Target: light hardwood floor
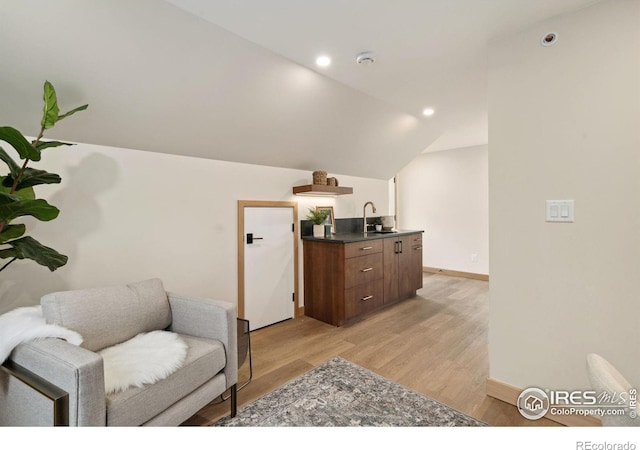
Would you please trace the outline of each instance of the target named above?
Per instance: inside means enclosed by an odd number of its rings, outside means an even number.
[[[279,323],[251,333],[253,381],[238,393],[238,406],[248,403],[335,356],[339,356],[420,393],[494,426],[557,426],[555,422],[545,419],[531,421],[523,418],[513,406],[485,395],[485,383],[489,373],[488,358],[488,282],[435,274],[424,273],[424,286],[415,297],[375,313],[353,325],[337,328],[305,316]],[[214,401],[185,423],[189,426],[210,424],[229,413],[229,401]],[[244,380],[248,375],[248,362],[240,369],[240,379]]]

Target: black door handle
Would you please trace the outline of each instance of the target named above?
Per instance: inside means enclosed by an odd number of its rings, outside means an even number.
[[[264,238],[260,237],[255,237],[254,238],[253,233],[247,233],[246,238],[246,243],[248,244],[252,244],[254,240],[261,240]]]

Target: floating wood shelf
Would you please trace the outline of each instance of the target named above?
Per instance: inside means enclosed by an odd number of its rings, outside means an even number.
[[[311,185],[295,186],[293,188],[293,193],[296,195],[321,196],[323,195],[328,196],[351,194],[353,193],[353,188],[349,187],[334,186],[315,184],[309,184]]]

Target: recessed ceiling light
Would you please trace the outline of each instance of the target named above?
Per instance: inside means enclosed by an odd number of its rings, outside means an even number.
[[[429,117],[434,115],[435,111],[433,108],[425,108],[422,112],[423,115]]]
[[[316,64],[321,67],[326,67],[330,65],[331,63],[331,58],[325,55],[323,55],[316,58]]]
[[[546,46],[550,46],[556,43],[558,39],[558,34],[554,32],[552,32],[545,34],[541,39],[541,45]]]

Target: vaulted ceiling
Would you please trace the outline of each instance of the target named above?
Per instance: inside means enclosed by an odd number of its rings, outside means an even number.
[[[487,143],[486,54],[488,43],[548,17],[590,4],[595,0],[328,0],[316,1],[280,0],[130,0],[0,0],[0,124],[12,125],[33,136],[38,132],[42,83],[47,79],[55,85],[63,110],[88,102],[90,110],[60,124],[48,135],[79,142],[264,165],[311,170],[322,169],[338,174],[388,179],[421,152]],[[355,64],[355,55],[362,51],[375,51],[376,62],[368,67]],[[320,69],[313,64],[316,56],[323,51],[332,55],[333,65]],[[437,113],[428,119],[420,114],[423,107],[433,106]]]

